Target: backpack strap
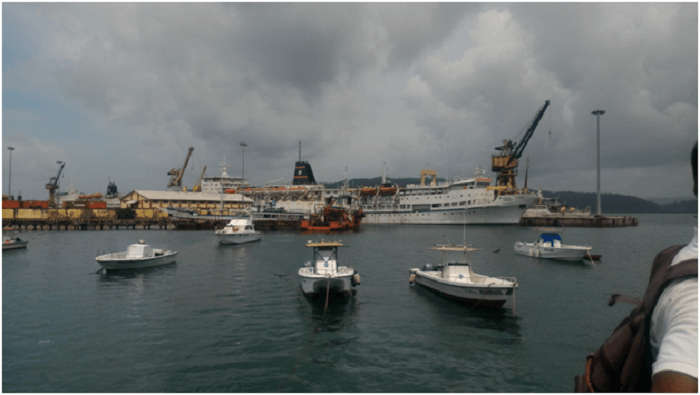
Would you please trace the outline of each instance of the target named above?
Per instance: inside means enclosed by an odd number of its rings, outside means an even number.
[[[648,286],[643,298],[643,306],[650,316],[663,290],[673,281],[681,278],[694,276],[697,277],[697,259],[686,260],[675,265],[671,266],[673,259],[684,246],[678,245],[666,249],[657,255],[653,263]]]

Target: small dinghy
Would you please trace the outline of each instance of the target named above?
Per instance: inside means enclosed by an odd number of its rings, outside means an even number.
[[[413,268],[409,270],[409,283],[420,285],[449,298],[477,307],[501,308],[506,302],[511,301],[511,307],[515,310],[515,290],[518,286],[517,278],[511,277],[493,277],[475,273],[466,258],[467,252],[477,251],[477,249],[462,245],[436,245],[430,249],[443,252],[442,263],[438,265],[426,264],[421,269]],[[460,261],[454,260],[450,261],[446,259],[446,253],[459,252],[464,253],[464,259]]]
[[[516,242],[514,245],[514,251],[519,254],[537,258],[570,261],[579,261],[589,256],[592,247],[588,246],[571,245],[563,244],[561,236],[557,233],[542,233],[536,242],[532,243],[528,242]]]
[[[341,242],[333,241],[327,241],[313,242],[309,241],[305,246],[313,249],[313,261],[308,263],[297,271],[302,291],[307,296],[323,295],[327,298],[329,294],[340,294],[349,295],[353,292],[353,287],[360,283],[360,276],[353,268],[344,266],[338,266],[337,260],[338,254],[338,248],[344,246]]]
[[[253,219],[250,216],[245,218],[235,218],[230,220],[230,222],[221,229],[216,230],[215,232],[220,244],[224,245],[248,243],[260,240],[262,237],[262,233],[254,229]]]
[[[16,249],[27,248],[28,243],[29,242],[18,237],[4,237],[3,240],[2,246],[2,250],[7,250]]]
[[[139,239],[139,243],[129,245],[126,251],[117,252],[101,255],[96,257],[96,261],[103,269],[108,270],[137,269],[159,266],[174,263],[177,253],[179,252],[175,251],[153,248]]]

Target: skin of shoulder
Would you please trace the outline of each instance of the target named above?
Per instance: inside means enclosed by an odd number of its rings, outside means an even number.
[[[698,383],[697,379],[686,374],[670,371],[662,371],[652,376],[652,392],[679,393],[698,393]]]

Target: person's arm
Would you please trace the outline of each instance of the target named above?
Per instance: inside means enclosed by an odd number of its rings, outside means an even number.
[[[688,279],[669,285],[661,295],[652,315],[651,342],[658,344],[658,353],[652,365],[652,392],[674,392],[697,393],[697,376],[698,372],[697,357],[698,324],[697,315],[698,302],[697,295],[697,279]]]
[[[697,378],[684,374],[671,371],[662,371],[652,376],[652,392],[663,392],[667,393],[671,392],[690,393],[698,393],[698,383]]]

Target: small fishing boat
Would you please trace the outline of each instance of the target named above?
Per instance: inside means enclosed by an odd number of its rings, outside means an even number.
[[[27,248],[28,243],[29,242],[18,237],[4,237],[3,240],[2,246],[2,250],[19,249],[23,248]]]
[[[344,266],[338,266],[337,260],[338,256],[338,248],[344,246],[341,242],[335,241],[323,241],[315,242],[309,241],[305,246],[313,249],[313,261],[307,262],[304,267],[298,269],[298,275],[302,291],[306,296],[325,295],[327,300],[329,294],[341,294],[348,295],[352,293],[354,287],[360,283],[360,276],[353,268]]]
[[[467,252],[477,251],[477,249],[462,245],[436,245],[430,249],[442,252],[442,263],[438,265],[427,264],[420,268],[412,268],[409,272],[409,283],[423,286],[443,296],[477,307],[500,308],[510,300],[513,311],[515,308],[515,290],[518,286],[517,278],[511,277],[493,277],[475,273],[466,258]],[[446,259],[447,253],[463,252],[464,260],[451,260]]]
[[[528,242],[516,242],[514,245],[514,250],[516,253],[532,257],[557,260],[572,261],[579,261],[589,256],[592,247],[588,246],[571,245],[563,244],[561,236],[557,233],[541,233],[537,241],[532,243]]]
[[[97,262],[104,270],[138,269],[152,267],[174,263],[177,253],[179,252],[175,251],[153,248],[142,240],[137,243],[129,245],[126,251],[110,253],[95,257]]]
[[[256,231],[251,217],[247,217],[245,218],[236,218],[232,219],[222,228],[215,231],[215,232],[220,244],[226,245],[233,244],[240,244],[252,242],[262,239],[262,232]]]

